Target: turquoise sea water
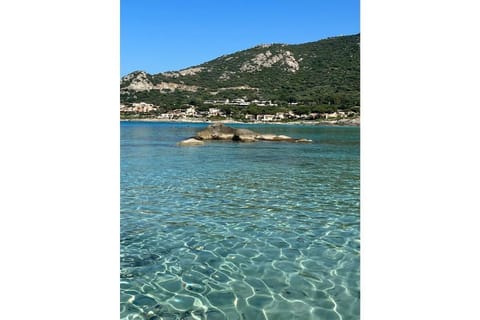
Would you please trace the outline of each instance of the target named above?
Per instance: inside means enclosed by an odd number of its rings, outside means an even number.
[[[263,133],[281,134],[314,140],[311,144],[276,142],[237,143],[233,142],[209,142],[199,147],[177,147],[176,142],[193,135],[207,124],[130,122],[121,122],[121,231],[120,310],[122,319],[359,319],[360,299],[359,175],[360,157],[359,128],[286,125],[230,125],[251,129]]]

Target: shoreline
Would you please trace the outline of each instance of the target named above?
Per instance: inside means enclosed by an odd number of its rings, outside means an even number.
[[[208,120],[186,119],[169,119],[147,118],[142,119],[120,119],[121,122],[174,122],[183,123],[199,123],[210,124],[214,123],[235,124],[242,124],[263,125],[267,124],[280,125],[306,125],[343,126],[360,127],[360,118],[347,119],[331,120],[298,120],[286,122],[261,121],[247,122],[238,121],[230,119],[222,120],[216,120],[212,121]]]

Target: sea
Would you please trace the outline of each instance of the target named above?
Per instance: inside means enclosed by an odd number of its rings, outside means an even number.
[[[223,141],[208,141],[202,146],[179,147],[178,142],[194,135],[208,125],[204,123],[145,122],[121,121],[120,258],[120,319],[156,320],[163,319],[263,319],[288,320],[295,319],[344,320],[360,318],[360,127],[276,124],[228,124],[233,127],[250,129],[258,132],[310,139],[313,143],[269,142],[265,141],[250,143]]]

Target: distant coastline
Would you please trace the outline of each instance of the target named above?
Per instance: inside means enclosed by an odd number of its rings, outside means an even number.
[[[169,119],[149,118],[127,119],[120,119],[121,122],[166,122],[189,123],[202,123],[209,124],[219,122],[219,123],[242,124],[250,124],[254,125],[258,124],[263,125],[267,124],[276,125],[309,125],[332,126],[360,126],[360,117],[350,119],[328,120],[297,120],[285,122],[271,121],[254,121],[244,122],[231,119],[217,120],[195,119]]]

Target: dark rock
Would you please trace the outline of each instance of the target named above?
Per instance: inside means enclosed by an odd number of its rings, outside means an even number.
[[[247,142],[252,142],[256,141],[256,136],[258,136],[258,133],[255,132],[247,129],[235,129],[235,131],[232,140],[236,141]]]
[[[232,140],[235,132],[235,129],[227,126],[225,126],[221,123],[216,123],[209,126],[205,129],[197,133],[196,137],[202,140]]]

